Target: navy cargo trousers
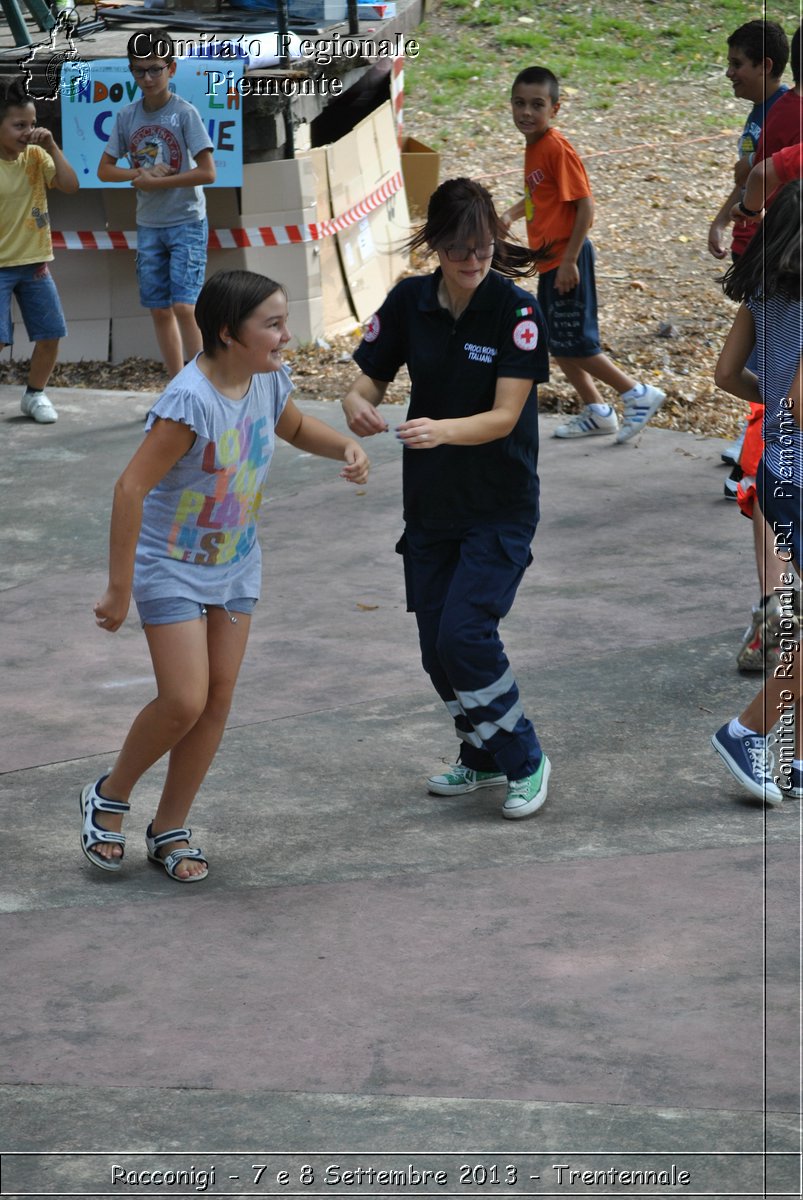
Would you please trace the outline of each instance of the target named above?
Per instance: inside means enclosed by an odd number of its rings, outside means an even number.
[[[523,778],[536,772],[543,754],[535,730],[523,711],[517,686],[498,631],[499,622],[510,610],[524,572],[532,561],[530,546],[536,528],[532,524],[494,522],[458,529],[426,529],[409,523],[396,549],[403,555],[408,609],[416,615],[423,665],[453,719],[462,746],[458,760],[473,770],[503,772],[511,781]]]

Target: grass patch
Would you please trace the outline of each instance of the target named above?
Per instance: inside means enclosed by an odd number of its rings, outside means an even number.
[[[466,107],[478,110],[494,108],[506,99],[513,76],[525,66],[548,65],[567,86],[581,87],[592,104],[604,109],[623,84],[640,81],[660,84],[700,78],[725,69],[727,36],[747,18],[742,0],[707,0],[705,5],[677,0],[635,0],[623,16],[621,0],[543,1],[536,6],[529,0],[442,0],[420,28],[421,56],[408,70],[406,85],[413,100],[440,108]],[[440,14],[458,24],[464,34],[456,40],[437,36]],[[780,14],[776,18],[791,30],[799,18]]]

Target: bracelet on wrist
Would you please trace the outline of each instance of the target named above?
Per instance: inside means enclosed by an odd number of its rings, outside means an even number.
[[[741,199],[738,203],[738,207],[741,213],[748,217],[755,217],[759,215],[762,210],[761,209],[753,210],[747,207]]]

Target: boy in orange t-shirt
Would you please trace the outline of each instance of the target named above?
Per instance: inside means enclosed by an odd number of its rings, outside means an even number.
[[[665,399],[665,392],[630,378],[602,352],[598,328],[593,246],[586,236],[593,220],[594,203],[588,178],[581,159],[566,138],[550,124],[560,108],[558,79],[547,68],[533,67],[520,72],[513,84],[511,100],[514,124],[525,137],[525,197],[502,215],[508,224],[525,216],[530,248],[546,250],[547,259],[539,265],[538,299],[548,324],[551,353],[585,405],[582,411],[555,430],[555,437],[572,438],[616,433],[616,442],[623,442],[640,432]],[[607,384],[615,389],[625,405],[621,428],[614,408],[600,397],[595,381]]]

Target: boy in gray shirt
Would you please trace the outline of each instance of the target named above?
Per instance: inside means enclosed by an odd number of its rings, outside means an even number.
[[[194,319],[194,307],[205,277],[208,231],[203,186],[215,182],[215,168],[211,141],[196,108],[169,90],[176,68],[172,38],[159,29],[134,33],[127,44],[130,69],[142,91],[142,97],[119,112],[97,175],[104,182],[130,181],[137,193],[137,272],[141,304],[150,310],[159,347],[168,372],[172,378],[201,350],[201,337]],[[117,166],[119,158],[127,158],[131,166]]]

